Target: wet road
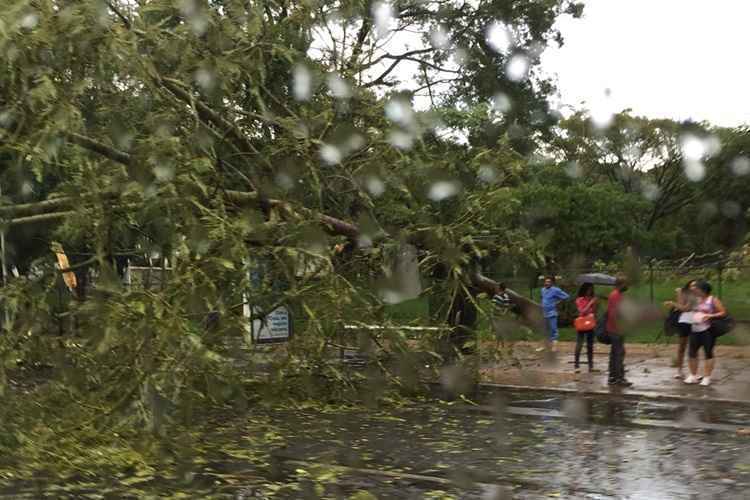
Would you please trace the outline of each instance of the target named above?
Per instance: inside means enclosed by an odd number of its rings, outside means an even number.
[[[374,482],[372,493],[378,498],[425,498],[429,491],[445,491],[445,498],[631,498],[635,499],[708,498],[748,498],[750,482],[750,441],[731,432],[735,422],[748,422],[745,410],[597,399],[573,399],[541,394],[509,394],[502,400],[478,408],[463,404],[413,407],[385,415],[359,413],[308,418],[307,414],[291,417],[302,436],[277,452],[277,456],[300,463],[334,463],[350,467],[351,488],[364,479]],[[371,469],[410,473],[411,479],[395,481],[399,487],[392,489],[393,479],[365,472]],[[341,478],[330,493],[349,491],[345,478]],[[697,432],[705,419],[722,430]],[[430,484],[429,478],[448,479],[445,483],[438,480]],[[328,435],[330,439],[319,439],[320,432]]]
[[[125,471],[114,483],[110,477],[78,483],[63,480],[51,492],[47,480],[35,485],[18,484],[2,498],[137,498],[152,497],[249,499],[253,498],[456,499],[481,499],[485,500],[555,498],[578,499],[741,499],[750,498],[750,438],[736,434],[738,426],[750,426],[750,408],[700,403],[669,403],[597,397],[574,397],[552,393],[504,392],[473,402],[424,401],[396,409],[313,409],[253,410],[245,418],[223,421],[203,437],[207,443],[223,443],[195,459],[181,476],[162,475],[149,482],[136,482]]]

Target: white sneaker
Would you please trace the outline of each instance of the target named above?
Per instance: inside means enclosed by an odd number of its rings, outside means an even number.
[[[679,380],[685,378],[684,374],[682,370],[680,370],[675,374],[674,378]]]
[[[701,386],[708,386],[711,384],[711,380],[710,377],[704,377],[702,381],[700,383]]]
[[[695,377],[697,376],[691,374],[686,378],[684,379],[684,383],[687,384],[697,384],[699,381],[698,377]]]

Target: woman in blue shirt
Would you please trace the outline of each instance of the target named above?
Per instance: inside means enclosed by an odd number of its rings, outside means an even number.
[[[558,318],[557,305],[560,301],[567,300],[570,296],[555,285],[555,278],[552,276],[547,276],[544,281],[544,285],[541,292],[542,298],[542,308],[548,335],[548,340],[552,351],[555,352],[557,348],[558,330]]]

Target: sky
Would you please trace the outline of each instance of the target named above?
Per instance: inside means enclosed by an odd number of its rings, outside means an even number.
[[[582,20],[566,16],[557,22],[565,40],[563,47],[547,49],[542,56],[542,71],[557,77],[560,103],[578,108],[583,103],[595,112],[618,111],[630,107],[635,114],[654,118],[691,119],[723,126],[733,126],[750,123],[750,31],[746,29],[750,16],[750,0],[587,0]],[[610,97],[604,97],[608,88]]]

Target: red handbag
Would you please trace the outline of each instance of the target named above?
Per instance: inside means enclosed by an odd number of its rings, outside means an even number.
[[[585,332],[594,330],[596,326],[596,322],[595,315],[593,313],[577,317],[574,321],[574,326],[577,332]]]

